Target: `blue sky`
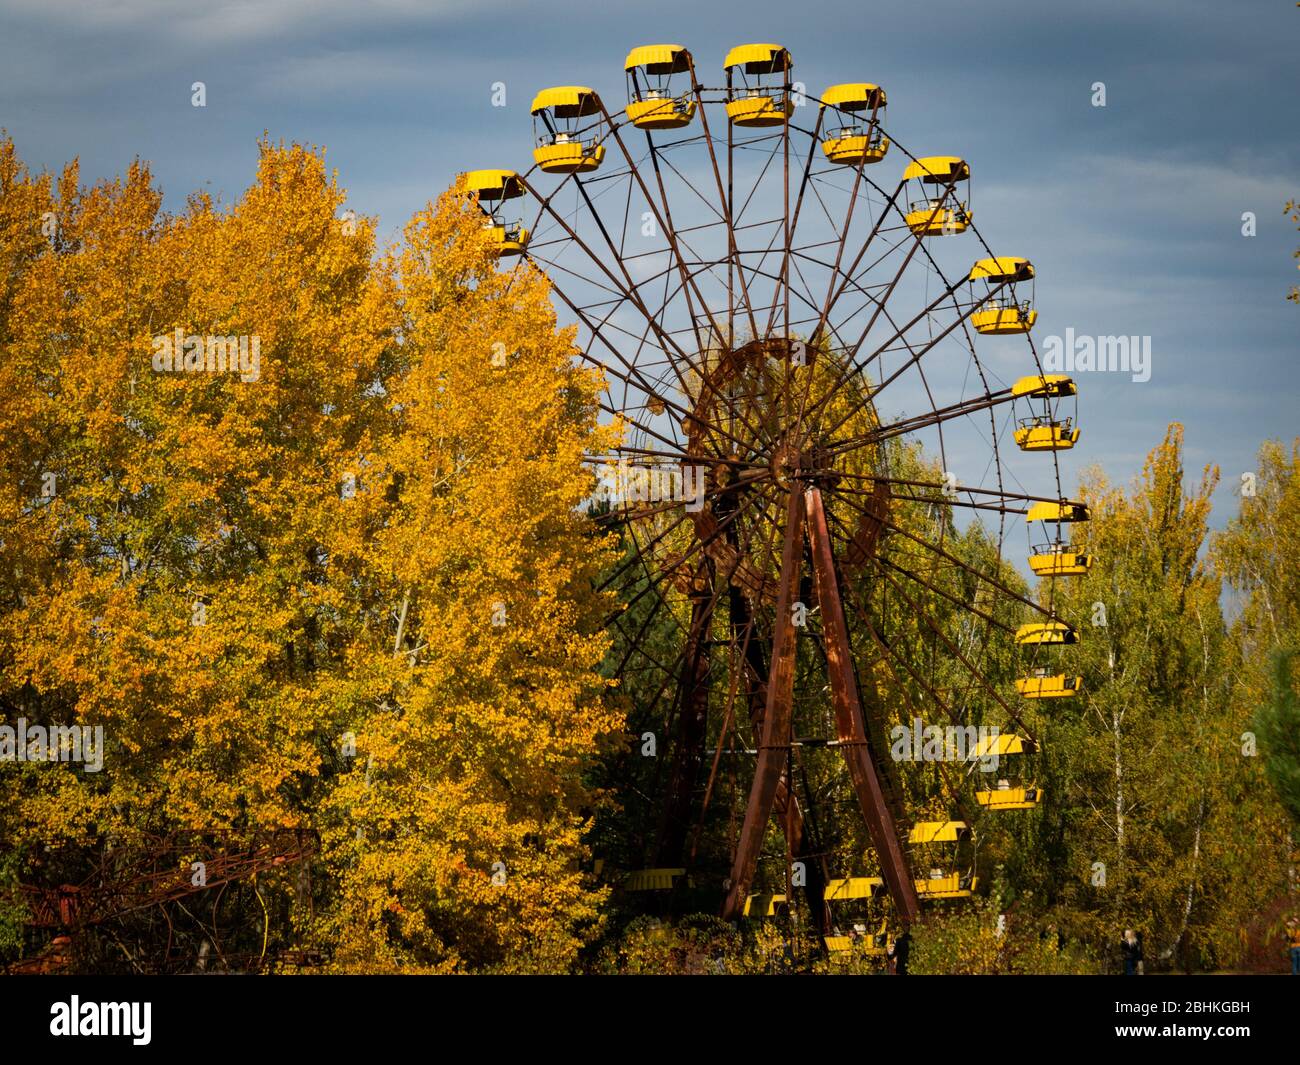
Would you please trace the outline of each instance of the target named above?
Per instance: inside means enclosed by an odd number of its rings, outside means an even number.
[[[460,170],[485,165],[524,166],[531,143],[528,104],[537,87],[569,83],[594,85],[609,100],[623,99],[622,59],[631,45],[671,40],[690,47],[701,70],[716,69],[733,43],[772,40],[786,44],[810,93],[840,81],[876,81],[890,92],[889,127],[917,154],[958,154],[971,161],[977,224],[1001,253],[1027,256],[1038,268],[1039,333],[1151,335],[1153,377],[1144,384],[1118,373],[1080,375],[1082,444],[1061,461],[1068,489],[1081,465],[1097,461],[1114,480],[1128,481],[1171,420],[1185,423],[1189,468],[1217,462],[1225,472],[1214,524],[1236,509],[1230,493],[1263,438],[1300,436],[1296,411],[1300,309],[1283,298],[1298,276],[1290,253],[1300,242],[1281,205],[1299,193],[1300,10],[1287,0],[1026,2],[863,2],[630,3],[404,0],[370,4],[298,0],[188,4],[146,0],[1,0],[0,5],[0,117],[29,167],[55,169],[79,155],[85,180],[118,174],[137,156],[149,161],[172,209],[197,187],[234,199],[253,176],[259,134],[325,146],[356,211],[379,217],[381,235],[390,236]],[[207,84],[207,107],[191,107],[191,82]],[[508,107],[491,107],[491,85],[506,82]],[[1245,211],[1257,213],[1258,236],[1240,235]],[[1106,85],[1107,107],[1092,107],[1092,84]]]

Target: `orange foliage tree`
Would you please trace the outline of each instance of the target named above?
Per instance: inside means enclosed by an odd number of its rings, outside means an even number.
[[[579,459],[604,441],[596,420],[597,381],[571,364],[572,337],[557,330],[544,278],[525,266],[499,273],[465,193],[451,190],[409,225],[403,246],[377,250],[370,220],[338,216],[346,197],[318,151],[263,143],[256,182],[229,208],[198,194],[169,216],[143,164],[122,179],[83,189],[75,163],[57,181],[26,172],[7,138],[0,143],[0,702],[5,722],[103,726],[106,749],[101,773],[68,762],[0,761],[0,830],[5,848],[30,857],[68,845],[117,846],[169,829],[310,827],[323,843],[311,876],[284,876],[263,886],[297,922],[283,943],[327,945],[343,967],[457,970],[503,964],[565,969],[598,916],[599,900],[579,872],[592,797],[582,785],[583,761],[618,724],[594,671],[605,649],[591,576],[606,556],[576,511],[592,484]]]

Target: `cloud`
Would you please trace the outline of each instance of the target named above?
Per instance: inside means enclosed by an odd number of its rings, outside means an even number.
[[[321,35],[327,33],[369,33],[386,28],[446,22],[483,9],[475,0],[375,0],[361,5],[352,0],[209,0],[203,3],[180,5],[171,0],[99,0],[91,5],[79,0],[8,0],[9,11],[35,21],[59,23],[65,29],[95,33],[117,30],[127,34],[150,30],[177,41],[199,44],[262,40],[278,34]],[[524,6],[523,0],[497,0],[493,9],[501,14]]]
[[[1289,86],[1294,84],[1294,7],[1256,1],[1226,6],[1209,0],[1099,0],[1087,5],[1028,8],[1019,0],[935,0],[923,18],[945,32],[918,35],[915,0],[875,0],[869,39],[863,37],[861,0],[826,0],[795,22],[785,0],[752,0],[743,36],[784,41],[811,93],[837,81],[870,80],[888,87],[890,136],[918,154],[955,152],[971,159],[976,223],[996,254],[1024,254],[1036,263],[1040,337],[1065,331],[1153,336],[1154,379],[1138,386],[1119,374],[1093,374],[1080,382],[1084,436],[1078,452],[1062,456],[1065,472],[1100,459],[1117,482],[1127,480],[1171,419],[1186,422],[1188,451],[1245,470],[1261,438],[1294,434],[1295,309],[1282,296],[1296,275],[1290,254],[1300,239],[1280,215],[1300,167]],[[591,84],[616,106],[623,93],[622,60],[629,46],[660,38],[663,24],[696,54],[707,84],[719,84],[721,57],[739,38],[733,9],[686,0],[658,0],[651,5],[459,0],[245,0],[187,5],[161,0],[7,0],[0,50],[0,95],[21,153],[34,167],[54,167],[79,154],[86,181],[120,172],[136,154],[150,161],[174,208],[192,188],[209,186],[236,197],[252,178],[259,133],[326,145],[355,210],[379,217],[380,234],[392,235],[459,171],[475,165],[528,166],[532,129],[526,106],[535,89],[551,83]],[[1024,348],[981,337],[980,359],[1007,382],[1024,373]],[[983,253],[971,234],[934,247],[945,271],[960,272]],[[679,225],[707,217],[707,209],[685,191],[674,204]],[[200,112],[188,105],[193,80],[207,81],[209,106]],[[490,84],[507,81],[510,107],[490,107]],[[1093,80],[1108,82],[1108,108],[1088,104]],[[1259,237],[1240,237],[1240,214],[1258,212]],[[895,152],[878,175],[891,190],[901,165]],[[712,174],[689,175],[707,191]]]

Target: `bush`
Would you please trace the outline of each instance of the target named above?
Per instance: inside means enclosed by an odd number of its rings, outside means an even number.
[[[1036,974],[1049,975],[1096,974],[1100,964],[1083,945],[1065,941],[1054,926],[1013,912],[1007,914],[1000,932],[998,905],[990,898],[975,901],[968,908],[949,914],[933,914],[914,927],[908,970],[914,974],[976,975]]]

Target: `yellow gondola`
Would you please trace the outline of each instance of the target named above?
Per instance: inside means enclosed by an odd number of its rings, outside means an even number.
[[[1083,576],[1090,570],[1093,561],[1092,556],[1077,551],[1070,545],[1062,541],[1058,540],[1045,544],[1034,545],[1028,560],[1031,569],[1037,576],[1054,577]]]
[[[1071,645],[1079,643],[1079,633],[1071,626],[1062,622],[1049,622],[1047,623],[1032,623],[1020,626],[1015,633],[1015,642],[1019,645]]]
[[[967,757],[972,761],[990,758],[1000,759],[1004,757],[1036,753],[1037,749],[1036,744],[1031,740],[1012,733],[996,732],[980,738]]]
[[[950,899],[971,897],[978,885],[978,877],[968,874],[964,875],[958,871],[945,872],[942,867],[932,867],[927,877],[914,879],[917,896],[924,899]]]
[[[833,956],[842,956],[854,953],[870,956],[885,957],[888,947],[887,918],[881,917],[878,924],[873,920],[868,906],[866,920],[853,924],[854,934],[842,934],[838,930],[822,938],[828,953]],[[828,906],[856,900],[864,900],[868,903],[886,894],[883,878],[877,877],[850,877],[829,880],[825,886],[824,899]],[[868,922],[877,925],[875,932],[868,932]]]
[[[1049,501],[1033,504],[1026,516],[1027,523],[1042,522],[1050,539],[1033,544],[1028,561],[1031,569],[1036,575],[1047,577],[1060,577],[1079,576],[1088,574],[1094,558],[1067,543],[1062,535],[1061,525],[1089,520],[1090,514],[1087,507],[1081,503],[1066,500],[1058,502]],[[1074,387],[1067,377],[1057,382],[1043,387],[1057,389],[1057,394],[1072,394],[1064,389]],[[1049,524],[1056,524],[1055,534],[1045,528]]]
[[[1043,501],[1032,504],[1026,516],[1026,522],[1039,521],[1065,523],[1089,521],[1091,516],[1089,509],[1084,503],[1070,500]]]
[[[668,890],[672,888],[677,877],[684,876],[685,868],[657,868],[636,871],[628,874],[623,883],[624,891],[635,892],[657,890]]]
[[[785,912],[788,905],[787,895],[783,894],[763,894],[758,893],[747,896],[743,911],[743,916],[753,918],[775,917]]]
[[[1019,420],[1014,435],[1015,442],[1020,449],[1026,452],[1067,450],[1075,446],[1080,436],[1081,431],[1070,418],[1058,421],[1048,416],[1031,416]]]
[[[987,291],[969,320],[978,333],[989,335],[1007,335],[1030,332],[1037,319],[1037,311],[1033,309],[1032,283],[1035,276],[1034,268],[1028,260],[1017,257],[998,257],[979,260],[972,267],[967,279],[971,282],[973,296],[976,281],[984,280]],[[1027,299],[1017,287],[1029,283],[1031,288]],[[1005,294],[992,295],[994,291]]]
[[[592,172],[599,167],[605,155],[603,141],[604,125],[603,109],[599,96],[590,88],[578,86],[558,86],[541,90],[534,99],[531,106],[537,145],[534,150],[535,163],[546,173],[567,174]]]
[[[874,932],[869,932],[866,923],[854,924],[855,936],[838,933],[823,936],[823,942],[828,953],[834,958],[842,958],[856,953],[871,957],[887,957],[889,940],[887,918],[881,917]]]
[[[890,146],[889,140],[883,136],[880,126],[886,107],[886,95],[883,88],[869,83],[847,83],[829,87],[821,96],[824,132],[821,144],[824,154],[830,162],[843,165],[855,165],[879,162],[884,158]],[[830,124],[832,115],[837,115],[840,125],[833,129]]]
[[[1077,425],[1077,388],[1072,379],[1064,375],[1042,375],[1021,378],[1012,386],[1013,401],[1027,400],[1032,410],[1037,405],[1032,401],[1041,400],[1041,409],[1028,417],[1018,419],[1014,436],[1017,446],[1026,451],[1053,451],[1071,449],[1078,441],[1081,432]],[[1033,312],[1024,305],[1015,314],[1024,314],[1026,331],[1033,323]],[[1021,262],[1032,271],[1032,267],[1023,260],[988,260],[976,264],[976,269],[987,263],[1006,263]],[[1072,398],[1072,411],[1064,418],[1062,407]],[[990,331],[1025,331],[1016,329],[1001,330],[996,328]],[[997,313],[1011,313],[1001,307]]]
[[[1018,692],[1022,697],[1030,699],[1063,698],[1076,696],[1082,689],[1082,677],[1062,674],[1052,674],[1045,667],[1033,671],[1029,676],[1017,679],[1015,685]]]
[[[979,804],[991,810],[1009,810],[1032,809],[1041,803],[1044,791],[1034,783],[1027,784],[1010,776],[998,779],[994,787],[976,790],[976,799]],[[971,761],[981,761],[992,758],[999,761],[1003,758],[1035,754],[1037,749],[1033,741],[1008,733],[999,733],[981,739],[970,756]]]
[[[792,65],[790,54],[783,46],[765,43],[741,45],[731,49],[724,62],[727,82],[727,99],[726,110],[729,120],[735,125],[743,127],[766,127],[783,125],[793,112],[793,102],[787,85]]]
[[[824,897],[827,902],[843,901],[853,899],[870,899],[878,897],[884,890],[884,880],[879,877],[852,877],[827,880]]]
[[[1040,398],[1051,399],[1077,395],[1077,388],[1070,376],[1057,374],[1052,375],[1027,376],[1018,379],[1012,386],[1012,395],[1017,398]]]
[[[1023,785],[1007,779],[1001,779],[994,788],[976,792],[976,799],[979,804],[991,810],[1009,810],[1032,809],[1039,805],[1043,796],[1043,789],[1034,785]]]
[[[466,176],[466,188],[475,194],[478,203],[488,216],[483,225],[489,238],[502,256],[521,254],[527,246],[530,234],[520,221],[508,221],[502,217],[501,209],[505,201],[523,196],[524,190],[518,175],[514,171],[499,169],[471,170]]]
[[[649,130],[679,129],[691,124],[698,105],[688,84],[685,92],[678,92],[673,77],[688,73],[692,70],[692,55],[681,45],[665,44],[642,46],[632,49],[625,61],[628,91],[627,118],[638,128]]]
[[[970,868],[965,873],[958,869],[948,872],[939,867],[931,867],[927,877],[914,878],[917,894],[922,898],[930,899],[970,897],[978,887],[978,879]],[[909,833],[909,844],[931,850],[938,844],[952,843],[958,845],[972,837],[972,831],[965,822],[950,821],[946,822],[918,822]]]
[[[956,157],[936,156],[915,160],[904,170],[903,181],[917,181],[919,190],[925,195],[923,199],[910,201],[905,220],[912,232],[926,237],[964,233],[971,219],[968,185],[970,176],[969,166],[963,159]],[[962,198],[958,188],[963,181],[967,183],[966,198]]]
[[[912,828],[909,834],[909,843],[916,845],[926,845],[944,842],[958,842],[969,832],[969,828],[964,822],[956,821],[935,822],[917,822]]]

